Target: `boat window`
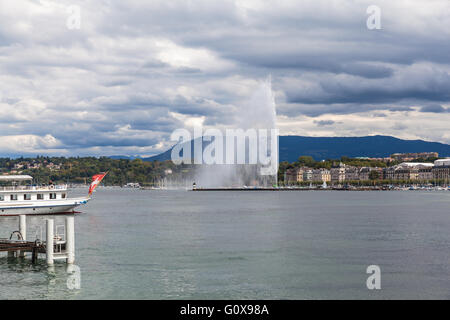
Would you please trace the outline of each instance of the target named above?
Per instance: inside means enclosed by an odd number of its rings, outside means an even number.
[[[50,199],[56,199],[56,193],[50,193],[49,196],[50,194]]]
[[[10,200],[17,200],[18,199],[17,194],[11,194],[10,196]]]
[[[43,200],[44,199],[44,195],[42,194],[37,194],[37,200]]]
[[[4,201],[4,195],[0,195],[0,201]]]
[[[64,193],[62,193],[61,196],[62,199],[65,199],[66,198],[66,194]]]
[[[31,200],[31,194],[24,194],[24,200]]]

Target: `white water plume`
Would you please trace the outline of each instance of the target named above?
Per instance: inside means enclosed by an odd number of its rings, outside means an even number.
[[[225,164],[207,165],[203,164],[198,166],[196,169],[195,181],[198,187],[207,188],[232,187],[238,187],[249,186],[256,187],[271,186],[277,183],[277,174],[269,175],[261,175],[260,171],[261,167],[259,164]],[[271,86],[271,77],[261,82],[251,97],[248,103],[241,108],[234,128],[246,130],[251,129],[264,129],[270,132],[271,129],[276,129],[276,108],[274,96]],[[245,151],[247,160],[249,157],[249,151],[248,140],[242,140],[236,139],[236,150],[242,147]],[[276,152],[276,161],[278,166],[278,148],[271,150],[270,136],[266,141],[268,153]]]

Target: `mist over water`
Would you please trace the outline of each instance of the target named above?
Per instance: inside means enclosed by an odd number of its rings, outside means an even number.
[[[245,164],[209,165],[203,164],[198,166],[196,169],[195,181],[198,187],[210,188],[219,187],[240,187],[247,186],[264,187],[271,186],[277,183],[277,174],[271,175],[260,175],[261,164],[249,164],[249,143],[248,139],[243,140],[235,139],[235,159],[237,150],[245,150],[246,156]],[[264,129],[269,132],[266,141],[268,156],[275,152],[278,160],[278,148],[272,151],[270,132],[271,129],[276,129],[276,106],[271,84],[271,78],[269,77],[261,82],[249,100],[248,103],[240,108],[236,123],[231,129],[241,129],[245,130],[252,129]],[[224,140],[224,156],[226,153],[225,138]]]

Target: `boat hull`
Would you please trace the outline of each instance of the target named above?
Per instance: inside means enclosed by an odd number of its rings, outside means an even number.
[[[46,201],[38,201],[16,202],[0,203],[0,216],[6,216],[29,215],[46,215],[68,213],[73,213],[75,208],[79,206],[88,202],[90,198],[75,198],[71,199],[60,200]]]

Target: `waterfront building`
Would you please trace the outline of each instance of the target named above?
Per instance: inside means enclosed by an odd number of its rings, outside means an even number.
[[[374,171],[378,172],[378,180],[405,181],[430,182],[433,180],[450,180],[450,158],[437,160],[433,163],[405,162],[398,165],[386,168],[372,167],[357,167],[351,166],[341,163],[336,167],[334,167],[329,170],[324,168],[316,169],[305,167],[288,169],[285,173],[285,182],[293,184],[300,182],[332,182],[339,183],[355,181],[367,181],[371,180],[371,173]]]
[[[312,173],[312,181],[321,182],[330,182],[331,180],[331,174],[330,170],[326,169],[314,169]]]
[[[340,183],[345,181],[345,169],[346,165],[342,163],[340,163],[338,167],[335,167],[331,168],[330,172],[331,174],[331,181],[334,182],[338,182]]]
[[[292,183],[293,181],[293,169],[286,169],[286,171],[284,173],[284,182],[287,183]]]
[[[399,180],[403,181],[408,180],[428,180],[421,178],[429,176],[429,172],[435,165],[431,163],[421,163],[405,162],[398,165],[384,169],[384,178],[388,180]]]
[[[448,182],[450,179],[450,159],[439,159],[441,160],[437,160],[434,162],[433,175],[433,179],[442,180],[444,180]]]
[[[450,166],[450,158],[445,158],[447,159],[439,159],[435,161],[434,162],[434,166],[438,167],[441,166]]]
[[[342,163],[340,163],[338,167],[334,167],[330,169],[331,181],[333,182],[337,182],[352,181],[359,180],[359,168],[357,167],[346,165]]]
[[[309,168],[305,168],[303,172],[303,181],[313,181],[313,169]]]
[[[345,169],[345,181],[355,181],[359,180],[359,176],[360,168],[352,166],[346,166]]]
[[[290,168],[292,169],[287,169],[285,173],[284,181],[289,184],[295,184],[298,182],[302,182],[304,181],[303,176],[304,168]]]
[[[386,180],[394,180],[395,171],[395,167],[388,167],[383,169],[383,179]]]
[[[362,167],[361,169],[360,167],[360,172],[359,174],[360,180],[365,181],[369,180],[370,170],[372,168],[368,167]]]
[[[417,180],[418,174],[418,169],[413,167],[402,167],[395,171],[394,180],[406,181],[407,180]]]
[[[427,167],[423,168],[420,168],[418,171],[418,180],[423,181],[429,181],[433,179],[433,167]]]
[[[433,178],[438,180],[442,180],[449,181],[450,179],[450,166],[441,166],[433,169]]]
[[[382,168],[374,167],[361,167],[359,173],[359,180],[363,181],[367,181],[370,180],[370,174],[373,170],[374,171],[378,172],[378,179],[381,180],[383,179],[384,173],[383,175],[383,170]]]

